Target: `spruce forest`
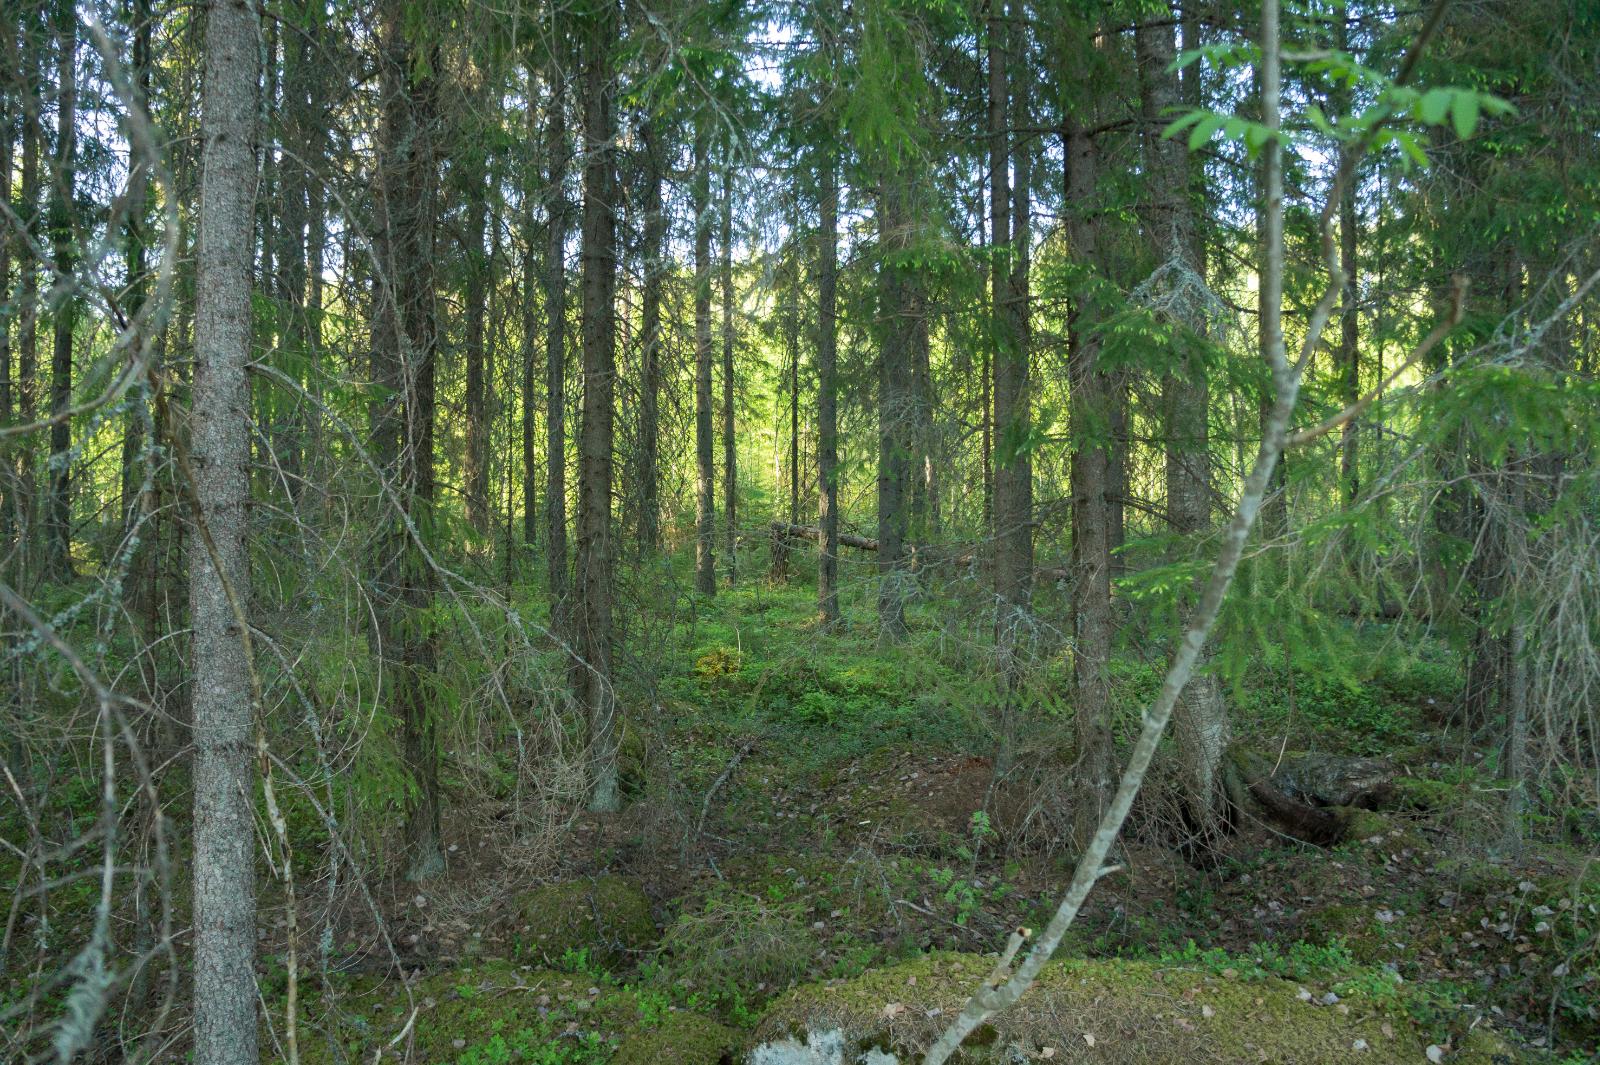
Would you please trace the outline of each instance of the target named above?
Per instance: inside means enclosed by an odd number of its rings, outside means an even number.
[[[0,1061],[328,1065],[825,1065],[911,1063],[1600,1063],[1600,9],[1586,0],[389,0],[0,0]]]

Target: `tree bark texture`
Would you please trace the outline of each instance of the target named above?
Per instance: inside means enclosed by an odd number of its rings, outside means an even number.
[[[698,119],[695,140],[691,196],[694,219],[695,417],[696,493],[696,590],[703,595],[715,595],[714,527],[715,521],[713,447],[711,301],[711,224],[709,139],[703,117]]]
[[[818,495],[820,539],[817,588],[819,617],[824,625],[834,625],[839,621],[838,577],[839,521],[838,508],[837,342],[838,206],[837,160],[833,150],[823,150],[819,176],[818,327],[817,346],[818,376]]]
[[[189,564],[192,638],[194,775],[193,853],[194,1047],[195,1065],[239,1065],[257,1060],[254,774],[254,708],[247,649],[235,607],[245,610],[249,593],[248,528],[250,395],[247,376],[251,339],[250,288],[256,172],[255,131],[258,102],[258,13],[251,0],[210,0],[206,7],[205,78],[202,105],[203,171],[201,180],[195,330],[196,363],[189,443],[199,521],[206,535],[191,538]]]
[[[371,409],[373,455],[388,483],[373,561],[374,652],[382,664],[392,714],[402,725],[402,757],[410,778],[405,827],[406,876],[420,880],[442,871],[436,718],[429,694],[438,654],[432,616],[435,578],[422,546],[432,534],[435,497],[435,378],[438,341],[434,286],[439,136],[436,85],[424,69],[437,63],[418,63],[417,44],[409,39],[406,0],[385,0],[380,18],[382,113],[374,187],[376,202],[373,239],[375,271],[372,322],[372,377],[379,390]]]
[[[613,573],[612,516],[613,411],[615,381],[616,193],[614,150],[612,49],[618,21],[617,4],[608,1],[589,14],[583,61],[583,121],[582,336],[583,390],[579,448],[578,608],[575,615],[576,649],[582,661],[579,701],[586,713],[592,769],[589,807],[596,812],[608,813],[619,809],[616,708],[611,666]]]

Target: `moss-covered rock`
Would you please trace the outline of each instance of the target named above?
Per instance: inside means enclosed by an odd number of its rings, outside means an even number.
[[[630,964],[639,952],[652,947],[658,938],[649,900],[637,886],[620,876],[603,876],[596,879],[553,883],[530,890],[517,904],[524,927],[519,938],[524,955],[538,964],[555,965],[567,960],[570,953],[584,952],[588,962],[613,968]]]
[[[959,1060],[970,1063],[1049,1053],[1053,1061],[1115,1063],[1272,1062],[1286,1065],[1349,1061],[1412,1063],[1425,1060],[1425,1047],[1396,1004],[1355,998],[1326,1005],[1298,985],[1273,978],[1247,979],[1228,971],[1216,974],[1141,962],[1072,960],[1049,964],[1023,1000],[975,1034]],[[901,1061],[916,1060],[994,965],[990,958],[942,953],[870,973],[849,982],[801,987],[777,999],[753,1036],[756,1045],[836,1030],[843,1034],[845,1061],[872,1050],[896,1054]]]
[[[731,1060],[740,1038],[733,1030],[705,1017],[689,1013],[677,1012],[668,1014],[656,1028],[629,1035],[622,1040],[611,1060],[611,1065],[714,1065]]]

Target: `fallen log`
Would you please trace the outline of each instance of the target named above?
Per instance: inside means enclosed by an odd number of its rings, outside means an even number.
[[[818,527],[775,521],[770,526],[773,536],[778,539],[806,539],[820,543],[822,538],[822,531]],[[840,531],[838,538],[840,545],[873,552],[879,549],[878,540]]]
[[[1224,780],[1229,799],[1240,812],[1253,807],[1288,836],[1320,846],[1333,846],[1349,837],[1354,827],[1362,824],[1362,811],[1380,806],[1392,793],[1393,766],[1385,761],[1310,753],[1290,759],[1275,767],[1257,753],[1238,747],[1230,748],[1224,766]]]

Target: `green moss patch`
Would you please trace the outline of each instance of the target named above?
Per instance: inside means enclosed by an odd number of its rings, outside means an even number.
[[[608,1059],[620,1025],[633,1018],[633,1011],[581,976],[519,967],[503,961],[432,974],[405,987],[399,980],[358,980],[329,992],[311,994],[302,1002],[299,1018],[300,1059],[306,1065],[328,1065],[372,1059],[375,1051],[383,1047],[385,1058],[409,1048],[412,1061],[458,1065],[489,1065],[496,1062],[534,1061],[551,1065],[595,1065]],[[273,1018],[280,1042],[262,1041],[268,1061],[282,1057],[282,1015]]]
[[[1017,1052],[1059,1061],[1117,1063],[1267,1062],[1310,1065],[1332,1061],[1423,1062],[1426,1048],[1396,1004],[1355,994],[1341,1001],[1277,978],[1252,978],[1229,969],[1216,973],[1143,962],[1070,960],[1050,964],[1023,1000],[972,1037],[975,1047],[960,1060],[978,1062]],[[992,969],[993,960],[975,955],[935,954],[848,981],[799,988],[777,999],[755,1033],[756,1044],[837,1029],[845,1036],[847,1058],[875,1049],[913,1061],[959,1010],[972,990]]]
[[[603,876],[596,879],[555,883],[532,889],[517,903],[523,925],[519,941],[524,956],[537,964],[569,966],[577,961],[615,968],[632,963],[638,953],[653,946],[658,938],[649,900],[633,882],[617,876]]]
[[[677,1012],[668,1014],[654,1030],[635,1033],[623,1039],[611,1061],[613,1065],[714,1065],[731,1060],[739,1040],[737,1033],[719,1023],[692,1013]]]

